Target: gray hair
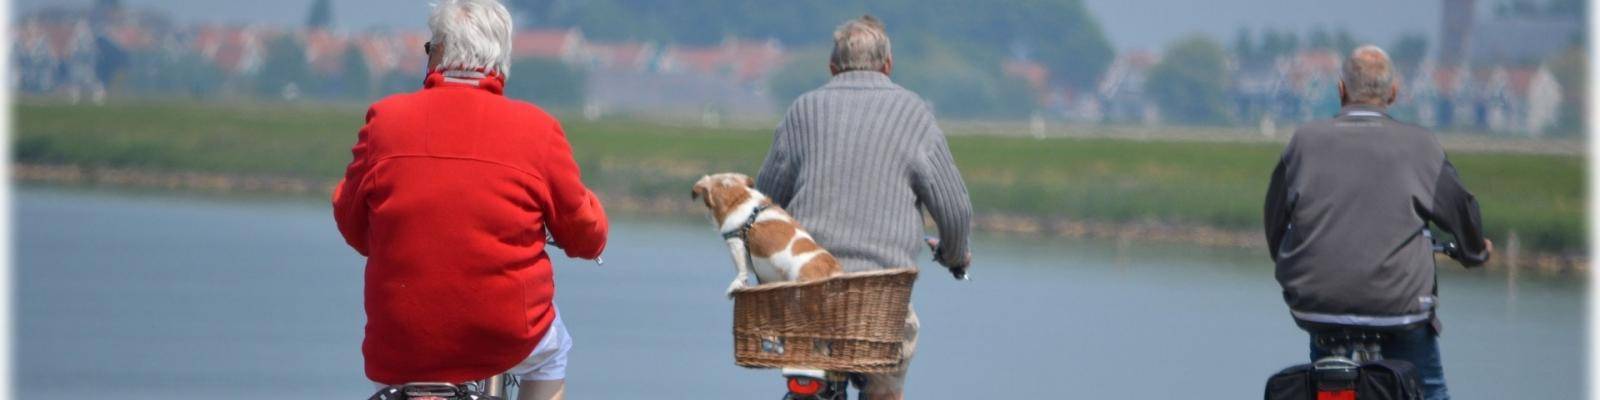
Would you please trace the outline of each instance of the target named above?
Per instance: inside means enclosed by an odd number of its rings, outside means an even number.
[[[1394,82],[1394,74],[1391,62],[1385,51],[1375,45],[1365,45],[1355,48],[1344,63],[1341,78],[1350,101],[1356,103],[1385,104],[1389,99]]]
[[[838,27],[833,34],[834,45],[829,64],[839,71],[872,70],[882,70],[891,58],[891,45],[882,22],[870,15],[865,15],[860,18],[848,21]]]
[[[443,52],[439,69],[445,70],[456,69],[474,70],[478,69],[508,77],[512,46],[512,19],[507,9],[496,0],[441,0],[436,3],[428,21],[432,36],[431,40],[435,48]]]

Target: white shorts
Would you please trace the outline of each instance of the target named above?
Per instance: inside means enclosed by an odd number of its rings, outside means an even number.
[[[561,318],[559,310],[554,308],[556,315],[551,325],[545,335],[526,359],[510,369],[508,373],[522,380],[545,381],[564,380],[568,354],[572,346],[572,340]]]
[[[522,381],[547,381],[564,380],[568,354],[572,346],[572,340],[561,318],[559,309],[555,309],[556,315],[546,333],[527,358],[506,372]],[[378,382],[372,382],[376,388],[381,389],[390,386]]]

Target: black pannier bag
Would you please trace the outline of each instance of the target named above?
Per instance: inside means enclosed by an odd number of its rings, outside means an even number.
[[[1271,376],[1267,381],[1264,400],[1300,400],[1315,399],[1316,395],[1310,374],[1311,370],[1311,364],[1300,364],[1285,369]]]
[[[1381,399],[1416,400],[1423,400],[1423,391],[1420,376],[1414,365],[1407,361],[1394,359],[1385,359],[1365,363],[1361,368],[1361,374],[1357,388],[1357,399]]]
[[[1287,368],[1271,376],[1267,382],[1264,399],[1269,400],[1422,400],[1423,394],[1419,375],[1412,364],[1406,361],[1386,359],[1368,362],[1359,366],[1324,363],[1319,365],[1303,364]]]

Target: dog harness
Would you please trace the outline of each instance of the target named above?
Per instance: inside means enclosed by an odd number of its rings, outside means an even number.
[[[731,231],[722,233],[722,237],[726,240],[730,240],[736,238],[740,239],[746,253],[747,265],[753,264],[753,258],[749,248],[749,243],[747,239],[748,233],[753,227],[759,217],[763,212],[771,207],[771,203],[763,203],[755,206],[744,224],[738,229]]]
[[[744,224],[738,229],[731,231],[722,233],[722,237],[726,240],[736,238],[743,240],[747,237],[749,231],[757,221],[759,217],[763,212],[771,207],[770,203],[765,204],[759,204],[755,206]]]

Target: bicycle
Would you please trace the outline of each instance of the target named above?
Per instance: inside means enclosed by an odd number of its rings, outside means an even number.
[[[442,382],[416,382],[382,388],[368,400],[502,400],[510,398],[508,394],[517,384],[516,380],[508,374],[500,374],[489,378],[458,384]]]
[[[785,378],[787,390],[784,400],[848,400],[849,377],[848,373],[805,368],[781,368],[781,375]],[[960,281],[970,281],[966,267],[949,269],[954,278]],[[938,245],[939,239],[925,236],[924,241],[934,253],[934,259],[939,260]]]

